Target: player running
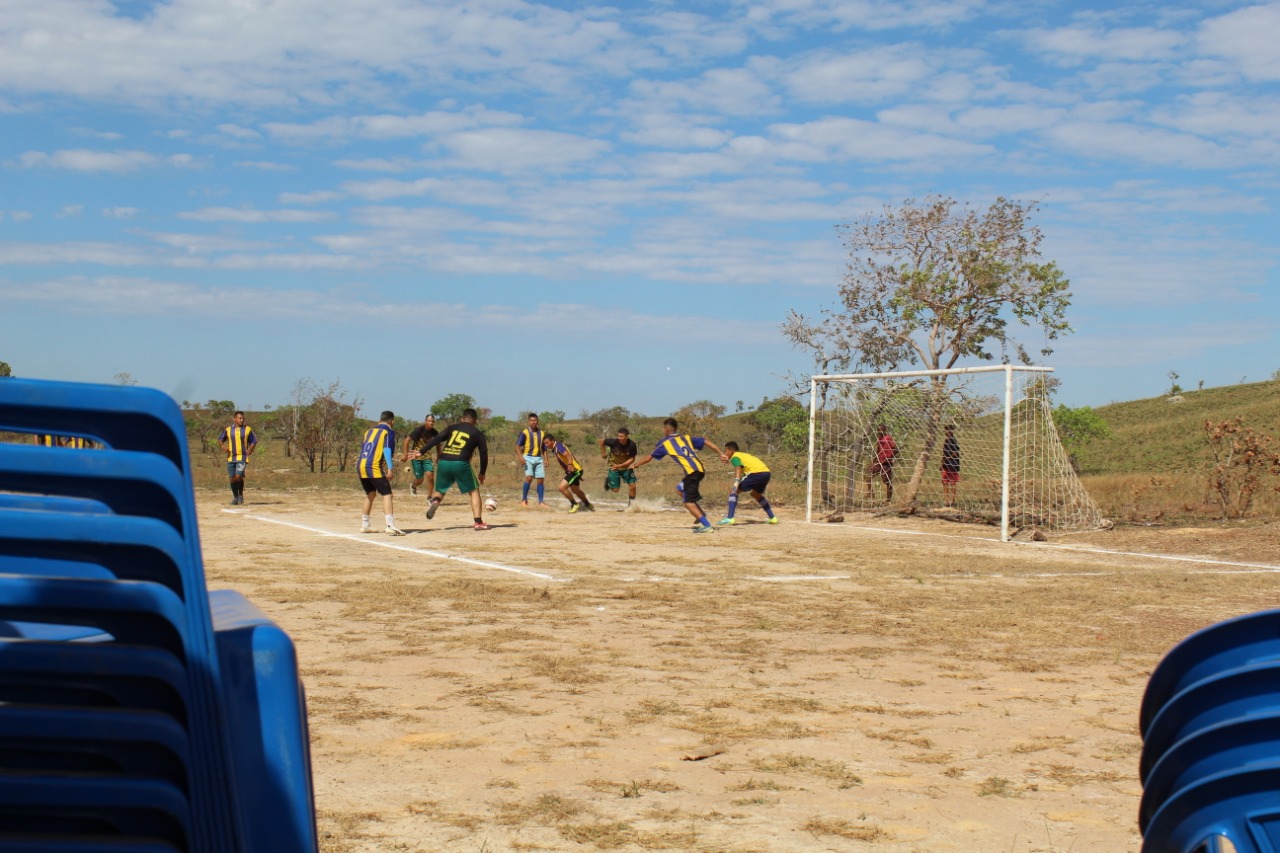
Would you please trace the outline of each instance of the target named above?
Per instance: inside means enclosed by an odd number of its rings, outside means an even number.
[[[432,458],[421,454],[421,447],[439,434],[435,427],[435,416],[428,413],[424,418],[424,422],[409,433],[404,442],[402,461],[409,461],[415,478],[409,488],[411,497],[418,494],[418,488],[427,480],[426,493],[431,494],[435,484],[434,462]]]
[[[544,434],[539,425],[539,416],[531,411],[528,415],[528,426],[521,431],[516,443],[517,455],[524,467],[525,474],[522,489],[521,507],[528,507],[528,497],[531,484],[536,481],[537,506],[541,508],[547,508],[545,501],[545,468],[543,456],[544,442]]]
[[[707,447],[719,455],[723,452],[711,442],[703,437],[695,437],[677,434],[678,426],[676,419],[669,417],[663,421],[664,438],[649,456],[632,460],[628,467],[633,470],[654,460],[669,456],[681,466],[684,476],[677,488],[681,492],[684,505],[697,522],[693,530],[694,534],[715,532],[699,504],[701,498],[699,487],[705,473],[705,467],[695,452]]]
[[[356,464],[356,470],[365,494],[361,533],[374,532],[369,522],[375,495],[382,495],[385,515],[385,533],[394,536],[406,535],[395,525],[392,490],[390,481],[395,472],[393,461],[395,442],[395,434],[392,425],[395,417],[393,411],[385,410],[380,415],[379,422],[365,433],[359,457]]]
[[[450,426],[424,444],[419,453],[425,456],[432,448],[439,447],[437,470],[434,489],[425,514],[428,521],[433,518],[447,490],[455,483],[460,493],[469,496],[472,510],[475,530],[489,530],[490,526],[483,521],[481,496],[477,486],[485,482],[488,463],[487,439],[476,425],[478,415],[475,409],[464,409],[461,422]],[[471,458],[479,450],[480,464],[478,478],[472,468]]]
[[[601,458],[608,458],[608,467],[604,487],[606,491],[619,492],[623,481],[629,484],[628,507],[637,497],[637,479],[635,473],[628,466],[638,453],[638,447],[635,441],[631,439],[629,430],[625,427],[620,427],[615,438],[605,438],[600,440]]]
[[[736,483],[735,491],[729,502],[726,517],[719,521],[719,525],[731,525],[736,523],[735,516],[737,505],[737,496],[744,492],[749,492],[766,514],[769,524],[777,524],[778,520],[764,494],[771,477],[771,472],[767,465],[756,456],[740,451],[738,443],[731,441],[725,443],[724,451],[721,455],[721,460],[741,470],[740,478]]]
[[[559,490],[570,503],[569,513],[576,513],[581,509],[592,513],[595,509],[583,491],[580,484],[585,471],[571,451],[551,434],[547,432],[544,436],[544,450],[555,455],[564,470],[564,476],[559,485]],[[581,503],[574,499],[575,495],[580,499]]]

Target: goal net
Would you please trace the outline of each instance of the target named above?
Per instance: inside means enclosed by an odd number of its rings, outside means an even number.
[[[1081,484],[1056,434],[1047,393],[1050,369],[1008,366],[813,377],[811,388],[807,521],[826,514],[859,511],[921,514],[964,521],[999,523],[1004,541],[1024,529],[1064,531],[1093,529],[1105,525],[1100,510]]]

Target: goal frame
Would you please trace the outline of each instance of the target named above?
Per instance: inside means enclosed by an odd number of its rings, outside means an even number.
[[[810,390],[806,486],[806,523],[812,523],[814,488],[815,443],[817,419],[818,382],[825,382],[870,380],[896,378],[929,377],[1004,372],[1003,429],[1001,478],[1000,541],[1010,542],[1009,523],[1010,489],[1010,450],[1013,401],[1013,380],[1015,372],[1024,373],[1048,374],[1053,372],[1053,367],[1004,364],[976,367],[846,374],[816,375],[811,377]]]

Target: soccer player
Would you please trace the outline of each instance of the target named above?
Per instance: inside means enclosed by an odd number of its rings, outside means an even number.
[[[877,429],[877,440],[875,461],[869,470],[873,474],[878,474],[886,489],[886,503],[891,505],[893,498],[893,470],[898,451],[897,445],[885,424],[881,423]]]
[[[405,533],[395,525],[391,480],[395,472],[393,460],[395,444],[395,433],[392,425],[395,417],[392,411],[386,410],[381,413],[378,423],[366,431],[356,467],[360,482],[365,494],[361,532],[365,533],[372,532],[370,517],[375,495],[382,495],[385,515],[385,534],[399,536]]]
[[[737,483],[736,490],[738,495],[744,492],[749,492],[767,515],[769,524],[777,524],[778,520],[764,494],[771,477],[771,472],[767,465],[756,456],[740,451],[738,443],[732,441],[726,442],[720,459],[741,470],[742,476]],[[722,525],[731,525],[735,523],[735,515],[737,504],[736,499],[729,503],[727,516],[718,523]]]
[[[447,427],[438,435],[427,442],[418,453],[425,454],[433,448],[439,446],[437,472],[434,489],[425,514],[428,521],[433,518],[447,490],[456,484],[460,493],[469,495],[473,516],[475,530],[490,530],[489,526],[483,521],[481,497],[478,486],[485,482],[488,463],[488,452],[486,438],[476,425],[478,415],[475,409],[464,409],[461,422]],[[478,479],[471,466],[471,459],[478,449],[480,461]]]
[[[631,439],[629,430],[625,427],[620,427],[617,431],[616,438],[605,438],[600,440],[601,458],[607,458],[609,467],[606,473],[605,490],[615,492],[620,491],[621,483],[625,481],[629,485],[628,507],[635,500],[637,493],[637,479],[635,473],[628,466],[638,453],[638,447],[635,441]]]
[[[557,488],[570,503],[569,513],[577,513],[580,508],[586,511],[594,511],[594,507],[585,494],[580,484],[585,470],[567,447],[550,433],[545,433],[544,438],[544,450],[555,455],[564,470],[564,476]],[[575,500],[575,495],[581,500]]]
[[[402,461],[410,460],[410,452],[414,451],[410,464],[415,478],[409,488],[410,496],[417,496],[418,488],[426,479],[427,483],[426,491],[429,495],[433,489],[435,478],[434,463],[431,457],[419,454],[422,446],[437,435],[434,415],[428,413],[424,418],[424,422],[409,433],[404,442]]]
[[[236,411],[233,415],[233,423],[222,431],[218,441],[223,450],[227,452],[227,471],[232,497],[231,505],[243,505],[244,480],[248,459],[256,449],[257,439],[251,427],[246,426],[244,411]]]
[[[707,533],[715,531],[699,504],[701,498],[699,488],[705,473],[705,467],[695,452],[707,446],[719,456],[723,452],[711,442],[703,437],[693,437],[686,434],[678,434],[678,421],[669,417],[663,421],[664,438],[649,456],[633,459],[628,468],[633,470],[654,460],[669,456],[681,466],[684,476],[677,488],[681,492],[684,505],[697,522],[693,529],[695,533]]]
[[[945,507],[954,507],[956,503],[956,495],[960,472],[960,448],[954,433],[956,427],[952,424],[947,424],[945,428],[945,438],[942,451],[941,464],[941,479],[944,502]]]
[[[518,438],[516,447],[518,457],[523,464],[525,473],[522,491],[521,507],[527,507],[531,483],[536,482],[537,505],[541,508],[547,508],[545,501],[545,469],[543,456],[544,442],[544,434],[539,425],[539,416],[531,411],[528,415],[528,426],[522,430]]]

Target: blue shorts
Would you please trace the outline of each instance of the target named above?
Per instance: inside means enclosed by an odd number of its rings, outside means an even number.
[[[243,477],[245,473],[247,462],[244,460],[226,463],[227,473],[229,478]]]
[[[545,479],[545,474],[544,459],[540,456],[535,456],[525,455],[525,476],[537,479]]]
[[[764,493],[770,480],[771,472],[758,472],[746,476],[741,479],[738,485],[738,492],[755,492]]]

